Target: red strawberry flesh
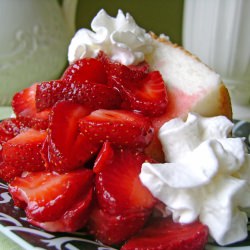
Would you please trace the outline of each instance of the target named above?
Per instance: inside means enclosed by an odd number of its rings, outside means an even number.
[[[5,162],[1,161],[0,164],[0,179],[1,179],[6,182],[7,182],[7,183],[12,181],[16,176],[21,176],[21,175],[23,171],[22,169],[18,167],[14,167],[11,165],[7,165]]]
[[[150,211],[155,204],[155,200],[148,189],[142,184],[139,178],[142,163],[151,160],[140,152],[123,149],[114,149],[113,160],[109,159],[105,161],[100,160],[101,156],[99,156],[99,167],[103,171],[97,172],[95,180],[95,184],[98,202],[101,208],[112,214],[136,213],[142,211]]]
[[[93,170],[94,173],[99,173],[101,171],[107,166],[112,163],[112,162],[114,158],[114,153],[115,153],[112,147],[110,142],[105,142],[102,147],[97,156],[94,163]]]
[[[19,119],[15,118],[9,118],[2,121],[1,120],[0,127],[0,143],[3,142],[5,142],[10,139],[14,137],[19,134],[22,130],[26,128],[26,127]]]
[[[13,138],[4,143],[2,149],[2,157],[4,162],[8,165],[18,168],[22,169],[24,171],[39,171],[44,169],[44,166],[40,151],[47,134],[47,132],[40,130],[31,129],[25,130]]]
[[[48,120],[49,110],[45,110],[41,112],[39,112],[36,108],[36,101],[35,97],[36,97],[37,84],[33,84],[33,85],[15,94],[12,100],[12,107],[17,117],[26,125],[30,127],[32,127],[36,129],[46,129],[48,125]]]
[[[79,201],[75,202],[59,219],[51,221],[41,222],[28,218],[28,220],[30,223],[43,229],[50,232],[74,232],[84,227],[87,222],[88,219],[91,211],[92,195],[93,192],[92,189],[83,197],[82,195],[79,199]]]
[[[90,107],[93,110],[101,108],[112,109],[119,108],[121,103],[121,98],[119,92],[111,87],[103,84],[91,82],[79,83],[71,82],[73,83],[67,83],[61,80],[55,80],[53,81],[43,82],[38,84],[37,88],[36,97],[36,106],[39,111],[43,110],[47,108],[51,108],[57,101],[65,100],[70,101]]]
[[[48,135],[45,142],[42,152],[43,157],[46,163],[46,167],[48,170],[52,170],[60,172],[66,172],[81,167],[87,161],[95,155],[100,147],[99,144],[90,143],[89,138],[81,134],[78,127],[78,123],[79,119],[90,113],[89,109],[81,105],[66,101],[62,101],[57,103],[52,109],[50,116],[49,129]]]
[[[102,51],[98,57],[102,62],[105,66],[107,72],[108,78],[108,84],[119,90],[123,100],[122,108],[140,112],[145,115],[150,116],[159,116],[165,113],[167,107],[168,101],[166,87],[162,77],[159,71],[155,71],[149,72],[149,65],[145,62],[143,62],[138,65],[125,66],[120,63],[115,61],[111,61]]]
[[[27,217],[31,220],[41,222],[54,221],[61,218],[65,213],[69,209],[77,202],[78,202],[80,197],[85,197],[92,188],[92,179],[93,175],[91,170],[83,169],[68,173],[60,174],[53,172],[42,172],[30,173],[24,177],[16,177],[9,185],[9,190],[14,200],[15,204],[26,204],[25,209]]]
[[[97,59],[101,61],[104,66],[107,73],[108,81],[108,83],[111,79],[116,78],[123,79],[129,81],[136,81],[142,79],[146,76],[149,71],[149,65],[145,62],[143,62],[137,65],[133,65],[127,66],[122,64],[117,61],[112,61],[103,51],[99,52]]]
[[[151,123],[149,119],[139,114],[134,113],[130,111],[122,110],[105,110],[101,109],[93,112],[79,121],[80,130],[85,136],[89,136],[90,140],[97,142],[101,142],[108,141],[118,146],[134,148],[145,148],[150,142],[153,137],[153,129]]]
[[[61,79],[65,82],[70,83],[77,83],[92,82],[105,84],[107,81],[107,77],[105,69],[103,64],[98,60],[94,58],[85,58],[79,60],[68,66],[68,67],[65,71]]]
[[[127,81],[121,78],[113,78],[111,82],[112,86],[116,87],[120,91],[123,101],[122,108],[131,110],[136,111],[150,117],[159,116],[166,112],[168,102],[167,97],[166,87],[161,75],[158,71],[154,71],[147,74],[145,78],[137,81]]]
[[[146,221],[149,215],[149,213],[145,211],[140,212],[131,214],[117,214],[113,215],[95,206],[90,215],[90,218],[87,225],[89,232],[95,236],[98,240],[105,244],[111,245],[115,244],[119,244],[128,239],[142,228]]]
[[[133,249],[142,250],[154,249],[165,250],[203,250],[208,239],[208,228],[199,222],[195,222],[188,224],[182,224],[173,222],[171,218],[160,218],[155,218],[154,221],[132,238],[120,249],[123,250],[135,250]]]

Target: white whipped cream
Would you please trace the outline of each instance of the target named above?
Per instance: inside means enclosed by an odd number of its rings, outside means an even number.
[[[171,211],[174,220],[183,223],[189,223],[198,219],[204,224],[208,226],[210,234],[218,244],[224,245],[243,240],[247,235],[247,215],[242,209],[250,206],[250,157],[247,152],[242,138],[228,138],[234,124],[225,117],[221,116],[209,118],[205,118],[194,114],[189,114],[185,122],[179,118],[174,119],[164,124],[159,131],[159,137],[163,147],[167,163],[159,164],[144,163],[141,171],[140,178],[142,182],[152,193],[157,198],[167,205],[165,207]]]
[[[117,18],[110,17],[104,10],[100,10],[90,25],[93,31],[86,29],[80,29],[71,40],[68,51],[68,56],[69,64],[79,59],[87,57],[96,57],[96,56],[100,50],[104,51],[111,59],[116,60],[126,65],[137,64],[144,60],[144,56],[152,51],[152,37],[136,24],[132,16],[127,13],[126,17],[120,9],[116,17]]]

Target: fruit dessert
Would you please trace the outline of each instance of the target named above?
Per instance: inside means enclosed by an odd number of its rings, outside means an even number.
[[[242,138],[231,138],[232,119],[230,100],[227,90],[217,74],[184,49],[172,44],[165,35],[156,36],[139,27],[128,13],[126,17],[120,10],[116,18],[108,16],[102,9],[93,20],[91,26],[93,31],[82,29],[78,31],[71,41],[68,53],[69,65],[60,79],[36,83],[14,95],[12,105],[15,116],[0,122],[0,141],[1,145],[0,176],[7,183],[15,205],[25,211],[28,221],[33,225],[51,232],[72,232],[83,229],[104,244],[118,247],[123,250],[142,249],[181,249],[196,250],[203,249],[210,238],[219,244],[224,245],[243,240],[247,234],[247,216],[243,209],[250,206],[250,162]]]

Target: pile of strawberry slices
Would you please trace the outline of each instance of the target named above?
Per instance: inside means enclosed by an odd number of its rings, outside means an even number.
[[[12,101],[12,106],[16,117],[7,119],[0,123],[0,178],[7,183],[15,205],[25,210],[29,223],[51,232],[71,232],[84,228],[98,240],[107,245],[119,245],[123,250],[136,249],[181,249],[196,250],[203,249],[208,237],[208,228],[197,221],[186,225],[174,223],[171,218],[163,218],[159,213],[161,205],[142,184],[139,178],[142,162],[156,162],[146,150],[156,136],[155,128],[151,120],[164,114],[168,108],[168,102],[166,88],[160,72],[151,70],[146,61],[136,66],[126,66],[110,60],[102,51],[97,58],[86,58],[75,62],[67,68],[60,79],[38,83],[15,94]]]

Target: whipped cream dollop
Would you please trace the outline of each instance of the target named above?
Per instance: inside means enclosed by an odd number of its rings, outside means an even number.
[[[125,16],[121,10],[119,10],[115,18],[108,15],[104,10],[100,10],[93,20],[91,24],[92,31],[84,28],[79,30],[72,39],[68,51],[68,59],[70,64],[77,60],[87,57],[96,57],[100,50],[104,51],[111,59],[116,60],[126,65],[137,64],[144,60],[144,56],[152,51],[152,38],[144,29],[139,27],[131,15],[127,13]]]
[[[208,226],[210,234],[218,244],[225,245],[242,240],[247,237],[247,215],[242,209],[250,206],[250,156],[248,155],[242,138],[230,138],[233,123],[224,116],[220,116],[209,118],[202,117],[196,114],[190,113],[186,121],[184,121],[180,118],[176,118],[164,124],[159,131],[159,138],[162,144],[166,159],[166,163],[158,164],[144,163],[140,174],[140,178],[142,182],[152,193],[156,197],[166,205],[166,209],[171,211],[174,220],[183,223],[190,223],[198,219],[204,224]]]

